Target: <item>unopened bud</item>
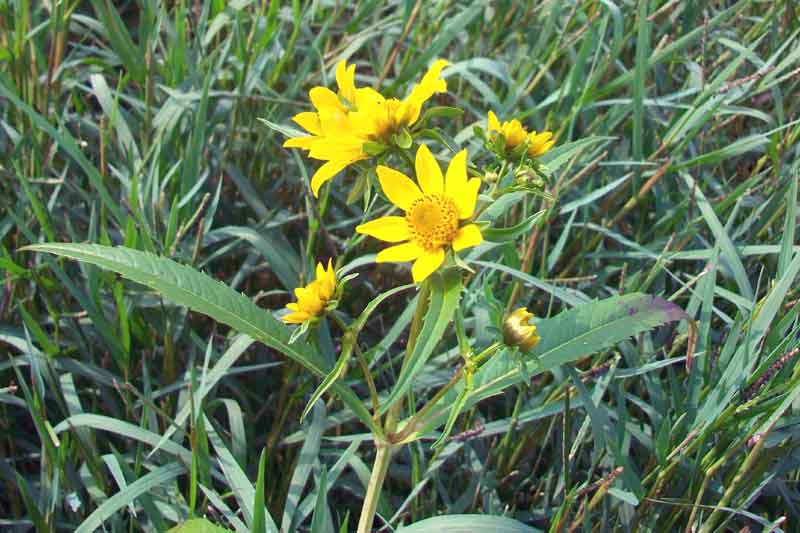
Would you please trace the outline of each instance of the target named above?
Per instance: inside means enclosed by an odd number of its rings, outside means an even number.
[[[543,188],[546,182],[537,173],[533,168],[526,166],[522,166],[515,171],[515,177],[518,184],[539,189]]]
[[[486,183],[492,183],[496,182],[499,178],[499,175],[495,172],[489,171],[484,174],[484,178],[483,178]]]
[[[503,323],[503,331],[504,343],[509,346],[516,346],[527,352],[533,349],[539,343],[540,338],[536,333],[537,329],[535,325],[529,324],[529,320],[535,316],[526,309],[523,307],[517,309],[507,316]]]

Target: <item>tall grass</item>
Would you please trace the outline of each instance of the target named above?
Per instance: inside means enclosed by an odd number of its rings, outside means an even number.
[[[354,263],[350,240],[364,207],[333,188],[321,219],[307,186],[315,164],[281,148],[292,115],[305,109],[307,89],[332,82],[332,68],[340,58],[358,63],[359,81],[400,95],[437,56],[449,59],[448,92],[438,103],[465,108],[464,116],[441,120],[449,146],[478,146],[473,127],[483,123],[488,109],[557,135],[546,196],[500,212],[510,227],[543,208],[546,215],[521,238],[466,258],[483,265],[462,299],[468,326],[488,338],[498,315],[518,302],[544,317],[585,300],[638,291],[657,294],[685,308],[695,324],[655,330],[474,405],[458,419],[453,436],[441,450],[417,442],[394,461],[377,511],[389,529],[441,514],[507,515],[544,531],[781,531],[799,521],[797,405],[800,396],[797,215],[800,121],[800,10],[793,0],[685,1],[403,2],[50,1],[0,0],[0,270],[4,279],[0,319],[0,528],[23,531],[164,530],[203,515],[229,529],[344,531],[354,527],[373,455],[365,428],[340,402],[319,402],[303,424],[298,419],[318,382],[295,362],[102,270],[18,250],[45,240],[123,244],[204,270],[271,309],[287,303],[290,290],[307,279],[317,258],[346,253],[347,266],[367,280],[339,309],[353,318],[397,270]],[[388,304],[363,333],[380,345],[366,356],[381,373],[380,392],[395,379],[414,302]],[[413,390],[421,399],[448,380],[459,355],[447,338]],[[323,330],[322,346],[332,366],[337,348]]]

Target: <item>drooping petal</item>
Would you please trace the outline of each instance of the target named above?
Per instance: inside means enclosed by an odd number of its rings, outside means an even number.
[[[408,240],[410,237],[408,223],[404,217],[396,216],[385,216],[367,222],[356,227],[356,232],[362,234],[368,235],[383,241],[390,242],[400,242]]]
[[[497,117],[493,111],[489,110],[487,115],[488,129],[490,132],[494,131],[498,132],[501,131],[501,125]]]
[[[458,231],[452,243],[453,250],[457,251],[476,246],[482,242],[483,240],[479,227],[475,224],[468,224],[468,225],[461,227]]]
[[[293,121],[309,132],[315,135],[320,135],[322,132],[319,115],[313,112],[301,112],[293,117]]]
[[[319,190],[323,184],[333,178],[338,173],[351,163],[351,161],[344,160],[346,161],[329,161],[321,166],[314,174],[311,181],[311,188],[315,197],[318,197]]]
[[[286,308],[292,311],[298,311],[300,310],[299,305],[295,302],[290,303],[286,304]]]
[[[419,148],[416,153],[415,168],[417,179],[422,189],[425,194],[440,194],[444,192],[444,180],[441,168],[427,146],[423,144]]]
[[[439,267],[444,262],[445,253],[442,248],[431,250],[426,250],[414,263],[412,267],[412,276],[415,283],[420,283],[423,281]]]
[[[411,242],[405,243],[389,247],[378,253],[375,261],[379,263],[388,262],[408,262],[416,259],[425,253],[424,249],[420,247],[417,243]]]
[[[409,178],[400,172],[385,166],[378,166],[376,171],[383,191],[392,203],[404,211],[408,211],[413,202],[422,197],[422,193],[417,185]]]
[[[335,93],[329,89],[324,87],[314,87],[309,92],[309,97],[313,105],[318,111],[329,110],[340,110],[346,113],[346,110]]]
[[[400,109],[398,114],[403,120],[403,124],[410,125],[415,123],[419,117],[422,105],[436,93],[446,92],[447,88],[446,81],[440,78],[441,71],[449,64],[446,60],[437,60],[431,66],[423,77],[419,84],[414,87],[411,92],[403,101],[403,105]]]

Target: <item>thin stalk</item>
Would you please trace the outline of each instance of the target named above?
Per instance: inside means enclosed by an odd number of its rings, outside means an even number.
[[[370,533],[372,530],[372,526],[383,484],[386,477],[391,459],[392,451],[391,445],[385,442],[376,441],[377,451],[366,493],[362,506],[362,509],[357,529],[357,533]]]

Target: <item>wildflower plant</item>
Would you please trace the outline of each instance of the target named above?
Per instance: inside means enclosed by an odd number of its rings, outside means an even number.
[[[491,294],[490,285],[480,286],[489,270],[480,258],[502,244],[507,253],[494,256],[494,269],[508,269],[501,263],[515,253],[514,243],[542,221],[540,217],[505,227],[503,214],[528,199],[533,189],[542,190],[549,177],[541,159],[556,152],[562,160],[574,155],[579,147],[557,145],[554,135],[540,123],[538,132],[528,132],[517,119],[501,123],[491,110],[484,141],[455,146],[434,140],[450,138],[448,114],[424,136],[419,128],[426,103],[446,92],[446,60],[435,60],[419,82],[408,89],[404,98],[385,97],[379,90],[357,84],[355,65],[340,61],[334,66],[337,91],[317,85],[308,92],[312,111],[301,111],[292,119],[309,134],[286,139],[284,146],[304,150],[311,159],[323,162],[309,181],[315,198],[326,183],[340,191],[355,172],[360,180],[373,180],[381,195],[369,202],[352,230],[359,235],[337,249],[339,255],[323,263],[309,256],[309,265],[317,263],[306,284],[286,288],[294,292],[284,311],[264,309],[245,296],[185,265],[135,249],[87,244],[40,244],[27,248],[91,263],[153,288],[167,298],[220,321],[285,355],[320,380],[308,398],[303,418],[324,398],[341,405],[371,433],[375,456],[358,521],[359,533],[371,532],[380,494],[394,455],[409,443],[433,439],[434,454],[447,442],[460,415],[484,400],[531,381],[531,377],[556,369],[657,326],[688,318],[679,306],[638,292],[587,303],[565,298],[571,308],[553,316],[535,319],[526,308],[495,315],[492,329],[478,332],[463,299],[465,284],[479,284],[477,291]],[[362,332],[377,307],[402,298],[416,299],[409,323],[396,322],[405,337],[405,350],[391,373],[385,373],[373,358],[379,345],[365,346]],[[361,285],[377,292],[362,308],[342,312],[350,289],[344,286],[356,267],[368,273],[384,262],[404,263],[411,268],[381,271],[397,273],[384,288]],[[415,383],[437,354],[448,362],[442,369],[449,377],[432,395],[416,396]],[[333,335],[340,349],[334,363],[322,348],[322,335]],[[545,181],[531,188],[530,171]],[[319,331],[311,326],[323,323],[332,327]],[[534,306],[538,293],[527,293]],[[310,209],[309,218],[325,211]],[[483,117],[471,117],[477,126]],[[375,240],[390,244],[382,248]]]

